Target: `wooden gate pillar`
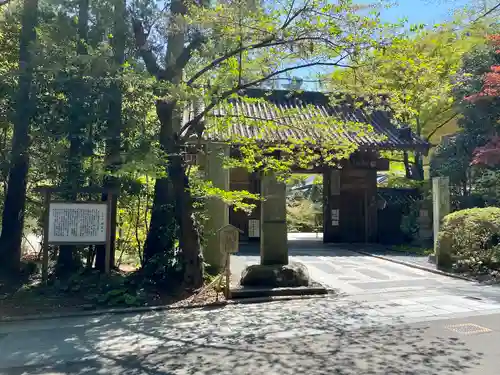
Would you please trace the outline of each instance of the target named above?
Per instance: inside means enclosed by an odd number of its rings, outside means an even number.
[[[340,193],[341,175],[340,170],[327,167],[323,174],[323,202],[324,200],[323,208],[324,212],[323,219],[323,242],[328,243],[339,242],[340,236]]]

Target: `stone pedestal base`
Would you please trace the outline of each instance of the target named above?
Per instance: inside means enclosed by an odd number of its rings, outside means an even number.
[[[249,266],[243,271],[240,283],[242,287],[265,287],[269,288],[290,287],[302,287],[310,285],[310,279],[307,267],[300,263],[291,263],[287,265],[253,265]]]

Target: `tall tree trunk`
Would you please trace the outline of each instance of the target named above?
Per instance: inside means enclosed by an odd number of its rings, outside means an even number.
[[[87,112],[85,103],[86,95],[86,87],[83,77],[83,67],[80,67],[77,77],[72,82],[73,86],[71,90],[69,129],[70,146],[67,171],[65,184],[69,190],[67,197],[68,200],[76,200],[77,196],[76,190],[83,185],[82,172],[82,154],[83,144],[85,140],[85,130],[87,123]],[[82,56],[87,54],[89,10],[89,0],[79,0],[77,55]],[[81,266],[74,246],[64,245],[60,247],[56,270],[60,276],[69,274],[73,272]]]
[[[110,101],[108,111],[108,135],[106,141],[106,157],[105,164],[108,172],[112,172],[116,171],[120,163],[121,136],[122,124],[122,106],[123,96],[119,82],[115,81],[110,88]],[[111,41],[114,53],[114,61],[120,72],[125,59],[126,27],[126,4],[125,0],[114,0],[115,4],[114,11],[114,28],[113,37]],[[112,197],[111,208],[111,246],[110,269],[115,266],[115,250],[116,230],[117,208],[118,197],[115,193]],[[97,246],[96,261],[96,267],[103,272],[105,268],[105,246]],[[104,183],[104,187],[109,188],[119,188],[119,182],[117,178],[112,176],[105,176]],[[106,192],[102,197],[103,202],[108,199]]]
[[[175,202],[173,192],[170,176],[167,177],[157,178],[155,182],[152,210],[149,229],[145,243],[143,260],[145,263],[158,254],[171,254],[174,248],[176,227],[174,211]],[[161,124],[159,140],[162,151],[168,155],[170,140],[172,137],[172,127],[173,105],[170,103],[163,103],[159,102],[157,105],[157,113]]]
[[[183,144],[172,130],[176,128],[175,123],[180,120],[175,111],[175,103],[158,102],[157,107],[157,112],[162,124],[161,141],[162,146],[169,156],[167,171],[170,180],[164,182],[159,179],[155,187],[155,199],[162,199],[163,195],[156,197],[158,182],[165,183],[168,195],[164,196],[170,200],[166,203],[170,213],[174,213],[175,221],[177,225],[179,237],[179,244],[183,265],[183,273],[184,287],[193,289],[201,287],[203,283],[203,263],[200,251],[200,238],[193,219],[192,198],[188,178],[182,156]],[[173,238],[165,236],[161,234],[155,238],[159,245],[165,244],[169,245]],[[152,217],[151,226],[155,223]],[[152,231],[150,227],[148,238]]]
[[[19,49],[19,79],[16,103],[16,115],[12,146],[11,160],[8,178],[8,184],[2,219],[2,230],[0,240],[0,266],[15,273],[19,271],[21,247],[23,230],[26,195],[27,178],[29,166],[29,157],[28,153],[30,124],[35,99],[32,95],[33,65],[33,60],[30,48],[36,38],[36,28],[38,20],[38,0],[25,0],[23,10]]]
[[[192,215],[192,199],[189,187],[189,183],[182,157],[181,150],[183,145],[180,140],[181,114],[182,109],[177,107],[177,103],[173,101],[166,102],[160,100],[157,104],[157,113],[161,124],[160,137],[160,144],[162,149],[168,156],[168,163],[167,168],[168,178],[157,179],[155,186],[155,193],[150,228],[145,246],[144,256],[146,260],[156,253],[169,250],[173,244],[174,238],[172,232],[174,228],[171,215],[173,212],[178,229],[184,276],[184,287],[189,288],[199,288],[203,282],[203,265],[200,254],[200,246],[199,235],[195,227]],[[186,6],[182,0],[172,0],[170,7],[171,17],[173,27],[169,34],[166,56],[166,66],[176,66],[176,61],[184,49],[185,33],[182,27],[176,29],[175,20],[186,12]],[[183,69],[175,69],[175,73],[169,81],[174,84],[180,84],[182,77]]]
[[[200,239],[199,234],[195,226],[193,215],[193,202],[189,184],[189,179],[186,173],[185,162],[184,164],[180,150],[179,148],[171,159],[169,165],[169,174],[174,187],[176,220],[179,227],[179,243],[182,253],[184,287],[193,289],[201,287],[203,283],[203,262],[200,250]]]
[[[155,184],[151,217],[149,229],[144,247],[144,262],[148,261],[157,254],[167,254],[172,253],[175,242],[176,225],[174,208],[175,204],[174,192],[170,176],[156,179]],[[160,148],[164,153],[170,157],[173,135],[180,130],[180,121],[174,122],[175,102],[157,101],[157,114],[161,125],[159,137]],[[185,7],[182,0],[173,0],[170,5],[171,21],[171,28],[167,43],[167,49],[164,63],[168,66],[173,64],[184,48],[185,35],[183,31],[176,27],[176,22],[179,16],[185,14]],[[168,81],[179,84],[182,78],[182,69]],[[168,166],[165,171],[168,173]]]

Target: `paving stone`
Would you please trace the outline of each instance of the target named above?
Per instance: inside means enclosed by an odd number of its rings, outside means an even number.
[[[386,274],[384,274],[375,270],[363,268],[357,268],[356,271],[371,278],[381,280],[389,280],[392,278]]]
[[[403,306],[420,305],[418,306],[422,305],[417,302],[409,299],[393,299],[392,302]]]
[[[443,310],[453,313],[457,313],[468,312],[472,311],[472,310],[466,307],[454,305],[444,305],[440,304],[435,306],[436,307]]]
[[[500,304],[494,303],[496,304],[490,303],[469,303],[469,304],[464,305],[470,308],[472,310],[482,311],[487,310],[495,310],[499,308],[500,306]]]
[[[351,276],[341,276],[337,278],[338,280],[343,281],[357,281],[359,280],[355,277]]]
[[[320,244],[316,248],[309,250],[303,246],[300,250],[290,250],[290,261],[300,261],[308,267],[312,278],[339,292],[336,303],[350,301],[356,305],[352,309],[354,315],[362,314],[364,318],[356,317],[350,322],[354,325],[356,321],[382,322],[391,319],[398,320],[425,321],[440,318],[488,314],[500,311],[500,288],[488,287],[416,269],[367,256],[363,256],[349,251],[336,248],[322,248]],[[316,314],[325,314],[336,315],[336,313],[311,305],[310,309],[314,310]],[[258,263],[259,256],[245,256],[244,263]],[[330,322],[331,326],[347,317],[343,316],[336,316]],[[482,300],[466,300],[465,296],[478,297]],[[280,314],[297,314],[291,311],[280,311]],[[341,309],[349,309],[348,305],[342,305]],[[307,251],[310,255],[302,255]]]
[[[392,293],[400,291],[411,291],[415,294],[419,292],[419,291],[423,292],[427,290],[427,287],[425,286],[412,286],[408,287],[402,287],[386,288],[382,290],[386,293]]]
[[[444,297],[448,297],[447,295],[443,294],[441,295],[436,295],[424,297],[416,296],[414,297],[413,301],[420,303],[431,305],[439,303]]]
[[[327,273],[332,274],[333,278],[339,275],[344,275],[344,272],[338,267],[336,267],[328,263],[321,263],[315,262],[313,266],[318,269],[322,271]],[[302,262],[307,265],[310,263],[306,262]]]
[[[388,262],[387,263],[389,264],[381,265],[380,264],[380,269],[395,273],[399,275],[405,275],[403,276],[414,278],[422,277],[424,276],[420,273],[416,272],[410,268],[408,266],[405,270],[405,268],[392,266],[393,265]]]
[[[450,312],[442,309],[440,308],[435,308],[431,309],[428,309],[424,311],[432,313],[432,315],[438,315],[436,316],[445,315],[450,315]]]
[[[413,311],[405,313],[405,317],[408,318],[426,318],[436,316],[431,313],[431,312],[424,310],[420,311]],[[425,320],[427,319],[422,319]]]
[[[352,283],[353,286],[363,289],[368,290],[376,289],[393,288],[406,287],[427,286],[431,286],[435,285],[435,281],[427,279],[417,279],[413,280],[397,280],[376,282],[356,283]]]

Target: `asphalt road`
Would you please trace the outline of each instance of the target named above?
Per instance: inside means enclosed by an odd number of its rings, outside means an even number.
[[[451,316],[415,319],[383,309],[375,310],[362,302],[329,297],[306,300],[249,305],[240,305],[211,310],[193,310],[38,321],[2,325],[0,329],[0,374],[184,374],[311,374],[384,374],[446,375],[459,374],[498,375],[498,360],[500,353],[500,315],[484,313],[470,317],[455,318]],[[476,324],[467,326],[458,324]]]
[[[212,374],[284,375],[288,374],[417,375],[500,375],[500,287],[480,285],[450,278],[341,250],[326,254],[319,248],[317,253],[292,254],[292,260],[305,262],[312,276],[340,293],[328,297],[248,305],[236,305],[215,309],[191,309],[141,314],[113,315],[6,323],[0,323],[0,375],[69,374],[80,375],[89,374],[172,374],[179,375]],[[252,255],[233,258],[237,264],[256,261]]]

